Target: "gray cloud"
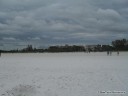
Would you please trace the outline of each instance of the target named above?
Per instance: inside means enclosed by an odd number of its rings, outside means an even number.
[[[122,38],[128,38],[128,14],[127,16],[128,8],[127,6],[128,2],[127,0],[109,0],[105,1],[101,0],[76,0],[78,1],[70,0],[0,0],[0,47],[6,45],[13,46],[12,48],[20,48],[22,44],[23,45],[32,44],[35,46],[46,46],[52,44],[66,44],[64,43],[75,44],[104,43],[110,43],[110,41],[115,39]]]

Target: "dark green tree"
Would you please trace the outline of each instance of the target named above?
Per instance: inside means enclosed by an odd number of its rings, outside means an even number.
[[[120,39],[122,40],[118,40],[112,41],[112,43],[113,47],[117,50],[124,50],[126,46],[127,40],[125,39]]]

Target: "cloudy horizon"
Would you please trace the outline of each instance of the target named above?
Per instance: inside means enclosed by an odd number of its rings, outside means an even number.
[[[0,49],[8,49],[21,48],[29,44],[31,44],[38,48],[40,47],[44,47],[49,45],[78,44],[110,44],[112,40],[126,38],[127,40],[128,36],[128,5],[128,1],[126,0],[106,0],[108,1],[102,0],[0,0]]]

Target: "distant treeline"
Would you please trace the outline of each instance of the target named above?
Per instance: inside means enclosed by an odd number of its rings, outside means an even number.
[[[43,49],[33,48],[33,47],[32,45],[28,45],[27,47],[20,50],[16,49],[18,50],[8,50],[10,51],[1,50],[1,52],[8,53],[29,53],[36,52],[34,53],[39,52],[41,53],[46,52],[97,52],[112,51],[128,51],[128,40],[124,39],[120,39],[122,40],[116,40],[111,42],[111,45],[103,45],[99,44],[95,45],[84,45],[86,46],[82,45],[69,45],[67,44],[63,46],[57,46],[59,45],[55,46],[51,46],[45,49],[41,48]]]

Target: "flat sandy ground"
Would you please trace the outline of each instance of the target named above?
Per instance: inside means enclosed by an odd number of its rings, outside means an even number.
[[[47,53],[33,53],[25,54],[27,53],[17,54],[3,54],[0,58],[0,96],[128,96],[128,52],[120,52],[120,56],[117,56],[117,54],[113,52],[111,56],[107,56],[107,53],[103,52],[99,53]]]

